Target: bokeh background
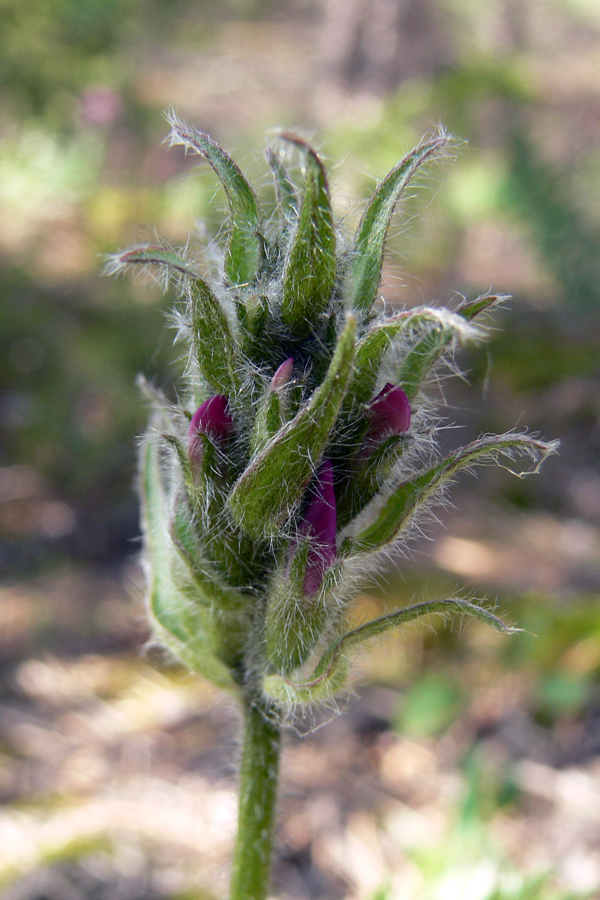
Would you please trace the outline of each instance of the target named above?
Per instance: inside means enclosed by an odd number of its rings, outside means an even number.
[[[0,897],[7,900],[217,900],[226,894],[227,862],[235,825],[236,711],[228,697],[191,678],[147,645],[139,571],[134,449],[146,415],[133,381],[141,371],[169,392],[180,370],[164,315],[174,300],[150,283],[102,278],[102,255],[158,234],[177,245],[199,230],[210,239],[220,224],[224,203],[212,178],[176,149],[166,152],[164,109],[171,106],[229,149],[252,180],[266,185],[265,134],[277,127],[296,128],[311,136],[331,167],[331,184],[339,216],[352,218],[354,205],[423,134],[441,122],[459,138],[454,159],[420,178],[396,217],[382,292],[390,304],[447,303],[461,294],[473,298],[490,287],[513,296],[485,347],[464,349],[459,359],[470,380],[449,380],[440,399],[442,414],[461,428],[442,432],[447,449],[484,432],[527,424],[563,447],[536,478],[519,480],[496,468],[462,480],[440,525],[389,573],[386,589],[362,597],[356,615],[459,589],[490,599],[526,630],[510,639],[455,622],[407,630],[362,657],[340,719],[325,714],[287,738],[273,894],[281,900],[565,900],[600,896],[600,371],[600,7],[595,0],[29,0],[0,0],[0,771]]]

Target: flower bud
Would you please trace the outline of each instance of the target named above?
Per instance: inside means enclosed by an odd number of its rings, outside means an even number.
[[[366,437],[369,442],[379,442],[387,437],[398,435],[407,431],[410,426],[411,416],[411,409],[409,400],[403,389],[390,383],[386,383],[384,387],[371,403],[370,408],[370,422]]]
[[[290,383],[294,362],[294,357],[289,357],[279,366],[272,379],[271,384],[271,389],[275,391],[285,388]]]
[[[217,445],[222,444],[230,434],[233,428],[233,421],[228,409],[228,398],[223,395],[215,395],[206,400],[195,412],[190,422],[188,437],[188,451],[191,465],[193,469],[198,469],[202,461],[204,446],[202,436],[206,435]]]
[[[316,475],[311,489],[312,493],[305,510],[300,528],[301,534],[309,538],[310,545],[303,583],[303,591],[306,596],[314,595],[320,588],[325,572],[332,564],[336,557],[336,540],[337,518],[333,468],[330,460],[325,457]]]

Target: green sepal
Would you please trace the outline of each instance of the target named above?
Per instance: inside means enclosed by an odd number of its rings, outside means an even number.
[[[356,322],[349,316],[344,330],[340,336],[325,378],[310,400],[291,421],[285,424],[259,455],[255,457],[236,483],[229,499],[229,506],[236,521],[253,537],[263,537],[276,534],[281,524],[292,512],[314,472],[334,426],[352,374]]]
[[[393,466],[401,454],[407,440],[406,434],[392,435],[385,439],[369,453],[362,458],[355,459],[351,464],[349,475],[341,481],[339,488],[339,499],[337,505],[337,518],[338,528],[343,528],[369,504],[377,494],[385,480],[389,476]]]
[[[201,372],[211,388],[221,394],[230,396],[238,390],[239,384],[236,363],[234,339],[229,321],[217,298],[206,283],[200,279],[196,279],[191,286],[191,312],[194,349]]]
[[[188,455],[182,443],[179,438],[172,434],[163,432],[161,436],[175,451],[182,471],[186,493],[192,500],[196,493],[196,486],[192,472]]]
[[[176,502],[170,530],[173,542],[199,590],[199,601],[211,609],[217,607],[222,610],[241,611],[247,602],[241,594],[224,583],[212,566],[202,555],[196,522],[185,497],[180,497]]]
[[[237,165],[222,148],[207,135],[180,121],[172,111],[166,116],[172,129],[169,139],[171,146],[182,145],[196,153],[208,162],[219,179],[225,191],[231,211],[231,232],[225,262],[225,275],[230,284],[235,285],[251,282],[255,278],[260,257],[259,222],[258,206],[252,189]]]
[[[280,429],[284,422],[281,396],[280,391],[269,388],[264,395],[257,412],[250,439],[250,450],[252,455],[258,454]]]
[[[147,607],[157,634],[169,648],[186,666],[220,686],[229,687],[234,684],[229,668],[214,654],[211,642],[213,629],[207,610],[177,584],[174,570],[178,555],[170,536],[170,516],[167,499],[162,482],[159,443],[151,434],[145,439],[142,449],[140,478],[141,484],[142,514],[146,556],[149,563]]]
[[[348,410],[353,405],[366,403],[372,398],[382,363],[386,353],[396,339],[416,329],[429,328],[433,330],[443,329],[453,335],[475,336],[479,333],[458,314],[445,309],[437,309],[433,307],[420,307],[407,310],[376,323],[367,331],[357,345],[355,361],[355,376],[344,405]]]
[[[323,164],[315,152],[306,142],[292,135],[284,134],[282,138],[293,143],[300,148],[306,161],[306,179],[296,228],[284,267],[281,317],[286,326],[297,334],[306,334],[317,324],[321,315],[327,308],[334,286],[336,265],[334,224],[327,180]]]
[[[425,336],[408,352],[396,377],[396,383],[402,387],[410,400],[414,398],[428,374],[455,336],[461,333],[460,324],[457,328],[450,321],[446,325],[441,319],[433,323]],[[498,295],[486,295],[465,304],[450,316],[469,322],[480,313],[490,308],[502,298]]]
[[[375,300],[381,277],[385,244],[390,223],[397,203],[411,179],[420,166],[446,146],[449,140],[449,136],[441,131],[435,138],[422,144],[409,153],[386,177],[377,188],[367,207],[357,230],[351,264],[349,268],[348,279],[349,308],[354,310],[362,316],[368,315]]]
[[[142,245],[132,247],[127,250],[108,258],[107,270],[108,274],[116,273],[131,265],[155,265],[194,278],[198,277],[197,272],[183,256],[173,250],[159,246],[151,245]]]
[[[296,216],[299,206],[296,188],[289,174],[277,153],[271,148],[269,148],[266,155],[267,161],[272,172],[275,185],[277,199],[281,213],[283,213],[283,222],[284,226]]]
[[[344,687],[348,678],[350,663],[346,656],[340,656],[326,673],[309,681],[303,682],[296,682],[281,674],[268,673],[263,679],[262,686],[264,695],[270,700],[284,707],[307,707],[311,705],[326,702]]]
[[[457,313],[468,321],[470,321],[481,313],[486,311],[494,307],[498,307],[509,298],[505,295],[499,294],[484,294],[472,301],[466,301],[457,309]]]
[[[390,543],[411,523],[415,513],[437,494],[441,494],[448,483],[460,471],[476,463],[489,461],[498,463],[498,456],[503,455],[509,457],[524,456],[534,461],[536,471],[546,457],[557,450],[557,442],[546,443],[524,434],[509,433],[501,436],[485,436],[451,453],[438,463],[413,478],[395,487],[373,522],[342,545],[344,555],[374,551]]]
[[[295,682],[282,675],[268,675],[263,680],[263,690],[268,697],[282,704],[305,706],[326,700],[335,694],[345,683],[349,667],[347,652],[352,646],[358,645],[400,626],[426,615],[437,613],[445,616],[456,614],[478,619],[503,634],[519,633],[520,629],[509,626],[482,605],[460,598],[453,597],[442,600],[425,601],[373,619],[343,635],[330,644],[321,657],[310,678],[303,682]]]
[[[332,570],[326,573],[318,593],[308,597],[304,595],[303,586],[310,550],[310,540],[304,539],[297,548],[291,561],[282,565],[272,582],[267,605],[265,635],[267,658],[277,672],[287,674],[300,666],[305,662],[327,625],[329,612],[326,602],[334,578]]]

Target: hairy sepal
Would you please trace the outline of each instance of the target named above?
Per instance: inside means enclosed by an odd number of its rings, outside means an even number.
[[[363,336],[357,345],[355,363],[355,375],[344,405],[348,409],[355,405],[367,403],[374,393],[381,366],[387,351],[398,341],[404,339],[406,335],[426,331],[425,341],[430,333],[444,332],[448,337],[442,348],[455,336],[465,340],[482,338],[484,331],[471,324],[462,315],[443,308],[427,307],[418,307],[386,318],[374,324]],[[416,356],[420,358],[417,351]]]
[[[446,319],[441,315],[437,321],[432,320],[427,332],[406,354],[395,380],[404,390],[411,401],[422,386],[428,375],[449,345],[458,336],[472,335],[480,336],[483,331],[466,326],[476,316],[496,305],[505,298],[500,295],[484,295],[460,307],[456,313],[447,313]]]
[[[197,278],[190,284],[191,319],[194,349],[199,367],[207,383],[214,391],[232,397],[239,389],[239,384],[234,337],[228,318],[217,298],[205,282]]]
[[[348,651],[353,647],[364,643],[394,629],[424,616],[437,613],[443,616],[458,615],[476,619],[504,634],[516,634],[520,629],[510,626],[479,603],[456,597],[439,600],[425,601],[373,619],[341,636],[331,643],[319,660],[310,678],[305,681],[295,681],[283,675],[268,674],[263,680],[263,689],[267,696],[279,703],[289,706],[308,706],[328,699],[345,685],[349,668]]]
[[[355,320],[350,316],[339,339],[325,378],[310,400],[291,421],[284,425],[239,478],[229,498],[229,506],[235,519],[252,537],[263,537],[276,535],[284,521],[294,510],[319,461],[335,423],[351,377],[354,354]]]
[[[347,476],[341,483],[339,491],[340,499],[337,506],[338,518],[338,527],[342,528],[361,512],[376,496],[401,454],[406,444],[406,434],[389,436],[367,456],[355,459]]]
[[[299,208],[299,204],[295,186],[287,170],[283,164],[278,154],[270,147],[267,152],[267,161],[271,169],[275,185],[278,207],[283,217],[282,224],[284,228],[296,217]]]
[[[146,266],[150,265],[165,269],[170,274],[174,273],[192,278],[197,278],[198,274],[195,269],[181,253],[163,246],[146,244],[133,247],[107,258],[106,274],[118,274],[130,267]]]
[[[305,538],[297,549],[291,563],[282,566],[272,581],[267,607],[265,637],[268,661],[278,673],[287,674],[298,668],[306,661],[327,625],[329,614],[327,600],[335,578],[334,570],[325,573],[321,586],[314,595],[306,596],[303,589],[310,552],[310,541]]]
[[[259,453],[281,428],[284,422],[285,402],[282,391],[269,387],[263,397],[257,412],[251,435],[250,448],[252,456]]]
[[[218,574],[201,553],[197,525],[186,498],[181,495],[176,501],[170,529],[172,539],[199,591],[198,600],[209,608],[218,608],[225,611],[238,612],[244,608],[244,599],[242,595],[224,583]]]
[[[411,479],[402,483],[393,489],[372,523],[344,542],[342,549],[345,555],[375,551],[394,541],[402,531],[410,525],[416,512],[443,494],[444,490],[459,472],[478,463],[492,462],[498,464],[501,456],[510,458],[525,457],[534,463],[533,471],[537,471],[546,457],[557,450],[557,442],[546,443],[526,434],[508,433],[501,436],[485,436],[451,453],[438,463]]]
[[[327,309],[334,285],[336,264],[334,223],[326,175],[322,162],[312,148],[299,138],[284,133],[281,137],[299,147],[306,161],[306,180],[296,227],[284,266],[281,317],[286,326],[297,334],[306,334],[318,324],[322,313]]]
[[[385,244],[389,227],[396,205],[403,194],[409,182],[420,166],[440,152],[448,144],[449,136],[442,131],[431,140],[422,143],[407,155],[386,177],[380,184],[369,202],[358,228],[355,240],[353,258],[347,278],[349,307],[355,311],[361,318],[369,314],[376,297],[381,277]]]
[[[178,582],[176,575],[177,552],[171,538],[167,496],[163,487],[159,444],[154,435],[148,435],[145,440],[142,449],[140,480],[141,484],[142,516],[148,572],[148,586],[147,607],[157,635],[186,666],[222,687],[231,687],[234,683],[228,666],[214,654],[212,645],[214,640],[213,630],[207,609],[194,601]]]
[[[225,275],[230,284],[235,285],[251,282],[255,277],[260,257],[261,249],[258,233],[260,228],[258,206],[252,189],[237,165],[222,148],[207,135],[195,129],[180,119],[171,111],[166,117],[172,129],[168,139],[171,146],[181,145],[199,155],[208,162],[221,182],[227,197],[231,214],[231,232],[225,260]]]

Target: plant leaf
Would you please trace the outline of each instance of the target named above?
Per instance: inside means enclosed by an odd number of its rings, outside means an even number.
[[[353,317],[348,317],[345,329],[340,336],[324,381],[314,393],[308,404],[289,422],[285,424],[259,455],[255,457],[236,483],[229,499],[230,508],[236,521],[251,535],[256,537],[274,534],[299,500],[317,465],[336,420],[352,374],[356,322]]]
[[[234,285],[251,282],[255,277],[260,257],[259,224],[258,206],[253,191],[237,165],[220,146],[207,135],[198,131],[179,119],[173,111],[166,116],[171,128],[169,138],[170,146],[182,145],[196,153],[208,162],[220,180],[227,197],[231,213],[231,234],[225,262],[225,274],[229,282]]]
[[[374,521],[343,545],[344,554],[377,550],[394,540],[401,531],[409,525],[417,509],[432,499],[435,494],[439,494],[453,477],[460,471],[478,462],[492,461],[497,463],[499,454],[512,458],[519,456],[527,457],[534,462],[536,471],[546,457],[557,451],[557,442],[545,443],[526,434],[509,433],[501,436],[485,436],[451,453],[437,464],[421,473],[411,480],[403,482],[394,489],[382,507]]]
[[[282,309],[281,313],[284,323],[298,334],[305,334],[317,323],[320,316],[327,308],[335,282],[335,237],[332,212],[326,175],[323,165],[316,153],[307,143],[294,135],[284,134],[280,137],[299,146],[306,160],[306,180],[296,229],[284,268]]]
[[[350,307],[362,316],[368,314],[376,297],[381,277],[385,244],[391,219],[398,201],[418,168],[444,148],[450,139],[448,135],[441,131],[431,140],[423,143],[408,154],[386,177],[377,188],[367,207],[357,230],[354,247],[354,257],[348,274],[350,302]]]

